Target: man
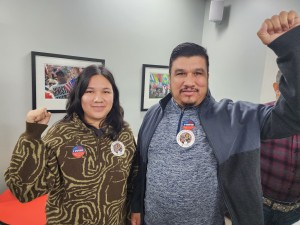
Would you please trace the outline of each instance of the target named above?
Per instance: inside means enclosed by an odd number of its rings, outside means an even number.
[[[263,225],[263,215],[259,160],[260,156],[259,148],[261,139],[277,138],[290,135],[300,131],[300,53],[300,27],[296,27],[300,21],[295,11],[281,13],[265,21],[258,32],[258,36],[264,44],[269,46],[278,56],[278,64],[287,82],[282,82],[280,87],[282,95],[275,107],[242,102],[235,103],[227,99],[217,102],[213,99],[208,88],[209,64],[208,56],[204,47],[191,43],[182,43],[174,49],[171,55],[169,67],[171,92],[156,105],[150,108],[145,116],[138,135],[138,152],[140,159],[139,172],[132,202],[132,225],[224,225],[224,204],[227,207],[234,225]]]
[[[56,85],[52,85],[49,89],[49,91],[51,91],[56,99],[67,99],[69,94],[71,90],[68,89],[68,83],[67,85],[68,78],[67,74],[61,69],[58,69],[55,74],[57,78],[58,83]]]
[[[300,132],[298,135],[294,135],[286,138],[269,140],[263,140],[261,143],[261,176],[263,192],[263,202],[265,225],[291,225],[300,220]],[[276,78],[276,82],[273,83],[273,87],[276,95],[276,100],[278,100],[280,95],[279,82],[282,74],[279,70]],[[274,101],[268,105],[275,105]]]

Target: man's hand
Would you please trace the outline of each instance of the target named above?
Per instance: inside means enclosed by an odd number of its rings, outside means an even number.
[[[141,214],[139,213],[132,213],[131,216],[131,225],[140,225],[141,223]]]
[[[297,13],[293,10],[288,12],[284,11],[283,11],[279,13],[281,14],[272,16],[270,19],[266,19],[257,33],[258,36],[265,45],[267,45],[286,32],[299,25],[300,25],[300,19]]]
[[[42,108],[38,109],[32,110],[28,112],[26,118],[26,122],[31,123],[36,123],[43,124],[47,125],[51,117],[51,113],[49,111],[48,113],[46,108]]]

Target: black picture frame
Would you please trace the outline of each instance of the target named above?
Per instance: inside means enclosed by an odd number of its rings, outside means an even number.
[[[94,64],[97,65],[105,65],[105,60],[103,59],[92,58],[75,56],[65,55],[33,51],[31,52],[32,74],[32,109],[36,109],[42,107],[46,107],[49,112],[56,113],[66,113],[66,105],[68,93],[69,93],[78,75],[84,67]],[[61,79],[66,79],[66,83],[60,83]]]
[[[169,67],[164,65],[143,64],[142,67],[142,78],[141,101],[141,106],[140,110],[142,111],[146,111],[153,105],[159,102],[164,96],[170,92],[169,69]]]

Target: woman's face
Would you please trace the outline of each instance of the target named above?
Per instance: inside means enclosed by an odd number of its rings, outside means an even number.
[[[114,96],[113,89],[111,84],[103,75],[99,74],[92,76],[90,80],[87,88],[85,92],[81,98],[81,105],[83,109],[84,113],[84,118],[87,123],[97,128],[100,128],[103,122],[108,114],[111,110],[113,105],[113,100]]]

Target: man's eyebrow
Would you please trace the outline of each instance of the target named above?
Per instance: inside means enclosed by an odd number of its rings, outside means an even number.
[[[195,71],[205,72],[205,69],[203,68],[196,68]]]
[[[177,70],[176,68],[174,72],[180,72],[184,71],[184,69],[178,68]]]

